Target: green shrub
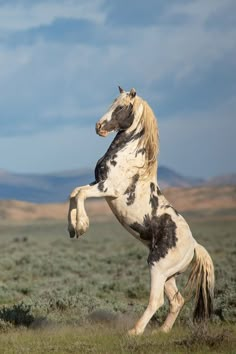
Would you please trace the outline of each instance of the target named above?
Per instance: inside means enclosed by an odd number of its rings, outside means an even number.
[[[27,305],[23,303],[18,303],[20,304],[16,304],[11,307],[7,307],[5,306],[1,309],[0,310],[0,321],[8,322],[16,326],[24,326],[28,327],[32,324],[34,320],[34,316],[31,313],[31,306]]]

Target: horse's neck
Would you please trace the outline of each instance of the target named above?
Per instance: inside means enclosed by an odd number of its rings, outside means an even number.
[[[137,148],[139,139],[140,139],[144,132],[141,130],[133,130],[131,131],[124,131],[118,132],[116,136],[108,149],[106,154],[116,154],[121,151],[129,149],[132,146],[134,149],[134,155],[135,153],[135,148]]]
[[[116,169],[112,171],[114,171],[122,167],[122,173],[126,173],[127,179],[129,174],[133,175],[138,174],[141,176],[146,176],[145,170],[146,166],[145,160],[146,154],[146,149],[144,145],[142,137],[145,133],[143,126],[140,125],[131,127],[127,130],[118,132],[108,149],[104,156],[98,160],[95,170],[96,181],[107,179],[110,170],[109,165],[110,164]],[[157,164],[154,164],[152,170],[153,171],[148,171],[148,176],[147,181],[157,182]]]

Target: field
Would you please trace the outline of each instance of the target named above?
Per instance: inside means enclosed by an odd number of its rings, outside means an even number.
[[[236,225],[234,218],[222,219],[215,217],[203,218],[192,211],[186,215],[196,239],[207,248],[212,256],[216,270],[216,287],[215,314],[211,323],[200,327],[195,327],[192,322],[192,302],[187,303],[180,315],[172,332],[166,335],[155,331],[166,316],[167,304],[157,312],[143,336],[136,338],[129,338],[126,334],[127,329],[131,328],[135,321],[142,313],[147,305],[149,292],[149,277],[147,263],[147,250],[127,233],[114,219],[92,222],[89,231],[78,240],[70,240],[67,235],[65,222],[48,220],[14,223],[1,221],[0,226],[0,353],[183,353],[235,353],[236,343],[236,241],[235,237]],[[188,275],[179,277],[178,282],[181,290],[186,281]]]

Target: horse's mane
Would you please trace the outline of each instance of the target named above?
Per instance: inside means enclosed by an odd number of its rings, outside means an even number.
[[[143,110],[142,115],[140,118],[140,123],[141,127],[144,131],[144,133],[140,139],[138,144],[138,148],[145,148],[145,162],[143,167],[144,171],[143,176],[148,177],[153,174],[156,174],[157,168],[157,158],[159,151],[159,134],[157,122],[154,113],[148,103],[139,97],[136,97],[134,103],[133,110],[137,109],[141,102],[143,106]]]

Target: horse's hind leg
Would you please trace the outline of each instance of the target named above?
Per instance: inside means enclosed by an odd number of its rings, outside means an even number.
[[[174,276],[172,277],[166,281],[164,288],[165,289],[165,293],[169,301],[170,308],[169,313],[164,323],[161,328],[162,332],[166,332],[170,331],[180,311],[184,304],[184,299],[178,290],[176,283],[175,277]]]
[[[164,286],[166,279],[160,272],[157,268],[156,265],[152,265],[150,270],[151,280],[151,288],[149,302],[148,306],[141,318],[139,319],[134,328],[127,332],[131,335],[138,335],[143,333],[146,326],[152,317],[155,313],[164,303]]]

